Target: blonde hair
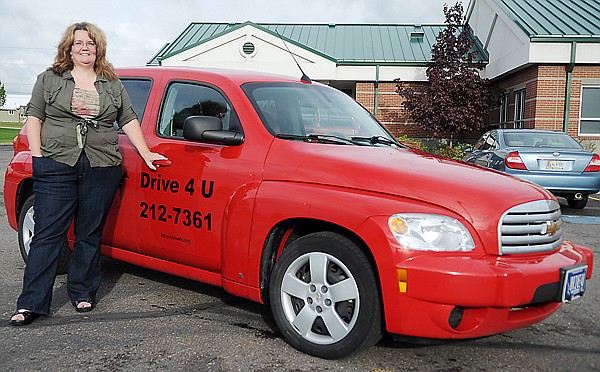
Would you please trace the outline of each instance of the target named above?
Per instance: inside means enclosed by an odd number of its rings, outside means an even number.
[[[106,37],[103,31],[95,25],[87,22],[82,22],[73,24],[67,28],[59,44],[56,56],[53,64],[50,69],[56,74],[61,76],[65,71],[73,69],[74,65],[71,56],[71,51],[74,39],[75,31],[81,30],[85,30],[96,45],[96,58],[94,70],[98,76],[102,76],[109,80],[117,80],[118,76],[115,71],[113,66],[106,59],[106,48],[107,46]]]

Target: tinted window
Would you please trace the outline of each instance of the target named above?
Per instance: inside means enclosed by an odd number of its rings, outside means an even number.
[[[149,95],[152,84],[152,80],[132,79],[121,79],[122,82],[129,96],[132,103],[133,108],[138,117],[141,123],[145,109]]]
[[[202,85],[187,83],[174,83],[169,86],[163,105],[157,131],[160,136],[183,138],[183,125],[186,118],[190,116],[213,116],[221,118],[223,129],[241,131],[241,127],[238,118],[228,102],[222,94],[214,88]]]
[[[558,132],[554,133],[540,132],[511,132],[507,133],[504,133],[504,138],[508,147],[536,147],[551,148],[574,149],[582,149],[581,145],[576,140],[564,133]]]

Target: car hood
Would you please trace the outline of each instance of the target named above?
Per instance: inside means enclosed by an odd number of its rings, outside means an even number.
[[[526,181],[497,172],[462,162],[436,156],[419,150],[385,147],[333,145],[327,144],[296,142],[274,139],[265,166],[263,179],[327,185],[397,196],[435,205],[453,211],[475,225],[481,224],[483,220],[496,225],[499,218],[506,210],[518,204],[535,200],[554,198],[549,192]]]

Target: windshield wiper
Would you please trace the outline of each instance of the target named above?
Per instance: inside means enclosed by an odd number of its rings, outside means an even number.
[[[365,137],[357,136],[352,137],[350,138],[354,141],[364,141],[368,142],[373,145],[378,144],[382,144],[390,146],[394,145],[395,146],[399,146],[398,142],[395,141],[384,136],[378,135],[376,136]]]
[[[283,139],[302,140],[302,141],[313,142],[339,144],[364,145],[358,141],[354,141],[353,139],[349,139],[344,137],[333,135],[324,135],[314,134],[302,135],[286,134],[282,133],[280,134],[276,134],[275,137]]]

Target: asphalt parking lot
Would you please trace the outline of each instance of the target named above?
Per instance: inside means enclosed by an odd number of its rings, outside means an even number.
[[[76,313],[66,297],[65,276],[57,276],[51,315],[23,328],[11,327],[6,321],[12,313],[21,285],[23,263],[19,253],[16,233],[7,225],[3,202],[0,208],[0,299],[0,371],[56,370],[136,371],[159,370],[182,371],[196,370],[217,371],[306,371],[319,370],[386,371],[414,370],[423,371],[549,371],[600,371],[600,273],[596,270],[594,278],[589,282],[585,296],[562,307],[558,312],[539,324],[499,335],[473,340],[417,344],[397,342],[386,336],[378,345],[359,354],[340,360],[323,360],[303,354],[288,346],[276,329],[268,307],[230,296],[221,289],[107,259],[103,260],[103,279],[98,306],[91,314]],[[597,260],[600,252],[600,197],[594,197],[585,210],[571,210],[562,202],[567,240],[593,247]],[[0,170],[2,175],[11,155],[11,147],[1,146],[0,151]]]

